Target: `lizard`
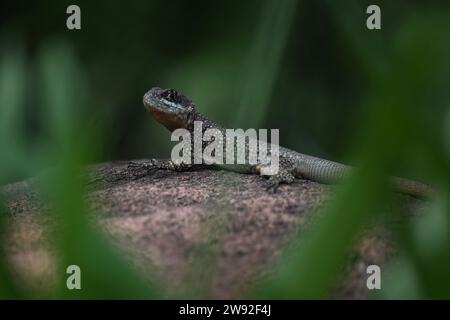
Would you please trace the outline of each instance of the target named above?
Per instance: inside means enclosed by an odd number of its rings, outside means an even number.
[[[157,87],[153,87],[143,95],[143,102],[145,109],[151,113],[156,120],[172,132],[177,129],[186,129],[192,134],[194,130],[194,121],[201,121],[203,132],[208,129],[218,129],[225,136],[225,128],[198,112],[195,104],[188,97],[173,89],[164,89]],[[300,153],[280,146],[279,151],[279,169],[277,173],[270,176],[267,185],[267,189],[276,192],[279,185],[293,183],[296,178],[309,179],[320,183],[333,184],[342,180],[350,171],[352,167],[332,161]],[[391,182],[395,191],[417,197],[428,197],[432,192],[431,187],[422,183],[399,177],[392,177]],[[147,170],[159,169],[175,171],[185,171],[204,166],[206,164],[182,163],[176,163],[170,160],[151,159],[148,163],[142,164]],[[265,164],[259,163],[253,165],[244,163],[231,165],[227,164],[212,164],[216,167],[241,173],[261,174]]]

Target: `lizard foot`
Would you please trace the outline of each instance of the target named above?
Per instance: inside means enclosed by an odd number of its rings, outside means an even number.
[[[289,184],[295,181],[295,177],[290,171],[286,170],[281,170],[278,174],[270,176],[270,177],[267,182],[267,186],[266,188],[268,192],[272,193],[276,193],[277,190],[280,184]]]

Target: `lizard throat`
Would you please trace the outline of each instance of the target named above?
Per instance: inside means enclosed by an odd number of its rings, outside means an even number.
[[[152,110],[152,114],[155,119],[156,120],[167,128],[171,132],[177,129],[182,128],[188,129],[192,126],[190,125],[191,121],[187,115],[183,120],[180,115],[170,114],[157,110]]]

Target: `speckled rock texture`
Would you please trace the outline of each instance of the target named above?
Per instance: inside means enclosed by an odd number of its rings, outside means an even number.
[[[249,286],[271,272],[283,250],[302,229],[333,192],[332,187],[306,180],[298,180],[291,185],[282,185],[276,194],[266,192],[264,178],[254,175],[247,175],[215,170],[184,172],[159,171],[148,173],[138,166],[128,167],[128,162],[111,162],[92,166],[88,171],[89,183],[86,198],[95,215],[93,222],[110,235],[114,242],[125,254],[131,263],[143,270],[154,270],[167,285],[167,290],[194,292],[205,298],[241,298]],[[7,245],[8,256],[21,281],[37,283],[51,281],[53,269],[52,258],[44,235],[45,225],[51,222],[36,194],[33,179],[2,187],[2,191],[11,214]],[[394,251],[383,232],[364,232],[348,264],[346,274],[334,297],[341,298],[366,298],[369,292],[365,289],[366,265],[377,263],[382,266]]]

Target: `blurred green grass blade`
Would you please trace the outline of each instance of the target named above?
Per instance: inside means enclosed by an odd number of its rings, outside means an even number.
[[[0,165],[10,170],[24,165],[23,142],[21,118],[23,111],[26,79],[25,60],[23,53],[19,46],[7,42],[3,42],[3,49],[0,53],[0,146],[1,150]]]
[[[258,288],[257,297],[274,299],[319,299],[328,297],[329,291],[334,284],[334,280],[343,274],[343,264],[348,253],[348,249],[353,242],[358,231],[380,208],[380,204],[384,203],[382,174],[368,167],[366,169],[353,176],[339,192],[333,204],[323,213],[323,217],[312,225],[301,238],[300,244],[297,248],[299,252],[289,253],[276,275],[269,281],[266,287]]]
[[[450,186],[446,193],[437,197],[434,203],[427,211],[422,219],[414,222],[411,239],[415,249],[409,251],[411,257],[419,272],[419,280],[423,288],[425,298],[432,299],[450,299],[450,253]]]
[[[1,152],[0,161],[0,186],[10,179],[8,177],[22,159],[19,148],[21,146],[20,142],[20,115],[22,110],[25,78],[25,71],[22,52],[18,47],[12,46],[4,37],[0,52],[0,148]],[[8,242],[5,240],[7,225],[8,213],[6,209],[3,205],[3,200],[0,195],[0,299],[16,299],[24,297],[14,283],[9,263],[6,258],[7,256],[5,244]]]
[[[145,280],[125,261],[102,235],[90,225],[88,218],[89,214],[82,197],[83,188],[82,171],[78,165],[69,159],[60,159],[61,163],[51,176],[51,180],[47,182],[48,188],[47,194],[54,205],[55,217],[57,223],[54,238],[59,247],[58,252],[62,253],[61,270],[65,270],[70,265],[75,264],[81,268],[82,278],[82,290],[68,291],[65,286],[66,273],[61,273],[60,286],[61,293],[56,297],[87,299],[147,299],[157,297],[151,283]]]
[[[257,31],[252,44],[242,76],[242,83],[240,83],[241,97],[238,111],[235,121],[235,126],[241,126],[244,122],[247,127],[258,128],[266,115],[268,106],[273,92],[273,88],[278,72],[281,58],[285,48],[290,28],[293,23],[299,0],[287,0],[283,1],[273,0],[266,0],[261,8],[261,14]]]
[[[373,72],[371,93],[366,100],[370,111],[360,130],[361,136],[357,154],[359,159],[358,170],[353,173],[330,205],[326,207],[319,220],[315,222],[301,239],[299,251],[287,257],[285,263],[265,287],[260,287],[257,296],[267,298],[328,298],[336,279],[340,276],[349,247],[361,227],[378,212],[387,201],[385,194],[386,184],[383,177],[388,173],[417,157],[412,146],[419,144],[426,152],[424,157],[428,166],[433,166],[437,158],[433,156],[433,150],[443,150],[438,143],[427,145],[421,135],[424,118],[421,111],[428,106],[428,95],[438,96],[442,99],[433,102],[439,107],[434,110],[443,114],[439,105],[447,105],[446,95],[441,92],[444,88],[439,85],[439,78],[430,82],[430,75],[440,74],[443,64],[436,62],[448,58],[448,48],[441,46],[441,42],[436,44],[428,38],[420,36],[423,31],[417,30],[415,34],[409,29],[425,25],[405,24],[404,29],[399,32],[401,36],[386,62],[389,68]],[[442,297],[445,291],[442,286],[438,286],[431,279],[438,275],[446,286],[450,268],[442,268],[448,264],[448,246],[444,246],[447,254],[442,253],[436,264],[423,263],[427,269],[423,271],[420,288],[429,289],[425,296],[434,297]],[[437,23],[428,26],[425,30],[436,33],[441,25]],[[446,33],[441,31],[439,39],[443,42]],[[427,65],[427,69],[418,63],[423,59]],[[405,30],[411,33],[409,37],[404,34]],[[434,61],[427,63],[432,56]],[[447,177],[447,172],[440,173]],[[447,69],[444,74],[450,74]],[[422,295],[423,291],[415,294]],[[416,265],[420,266],[418,259]],[[444,184],[449,185],[449,180]]]
[[[40,56],[38,57],[39,69],[42,75],[41,87],[39,88],[43,103],[44,111],[47,117],[48,127],[53,138],[58,139],[54,141],[56,146],[60,147],[64,147],[64,142],[69,142],[74,138],[72,134],[76,135],[83,132],[82,120],[82,116],[86,115],[87,104],[85,83],[75,61],[71,48],[67,44],[54,43],[50,43],[42,49]]]
[[[444,129],[443,134],[444,144],[446,152],[446,156],[449,160],[450,158],[450,102],[447,107],[446,116],[445,114],[444,123]]]
[[[408,223],[408,227],[400,239],[402,251],[399,258],[390,263],[389,267],[386,271],[386,277],[383,281],[384,285],[383,290],[375,296],[382,299],[450,299],[449,285],[450,281],[450,257],[449,253],[450,245],[450,191],[446,194],[442,193],[434,199],[433,203],[428,204],[420,216]]]
[[[81,164],[90,159],[89,150],[95,149],[95,145],[86,134],[85,121],[88,114],[87,104],[88,99],[83,77],[71,49],[64,43],[55,42],[49,45],[42,52],[39,59],[39,68],[42,80],[43,103],[48,120],[48,125],[54,144],[54,156],[58,166],[54,169],[44,184],[44,188],[48,197],[54,204],[55,218],[57,222],[55,232],[58,251],[63,257],[61,261],[61,270],[65,270],[68,265],[73,264],[80,266],[82,274],[82,290],[76,291],[68,291],[65,287],[65,273],[61,274],[60,283],[60,293],[57,297],[76,298],[141,298],[152,298],[156,297],[154,290],[137,274],[89,224],[88,210],[83,201],[83,184]]]
[[[386,270],[386,275],[382,275],[382,290],[374,293],[373,297],[377,299],[409,299],[407,300],[416,299],[423,299],[423,291],[421,287],[417,269],[412,260],[405,256],[401,256],[391,263]]]

